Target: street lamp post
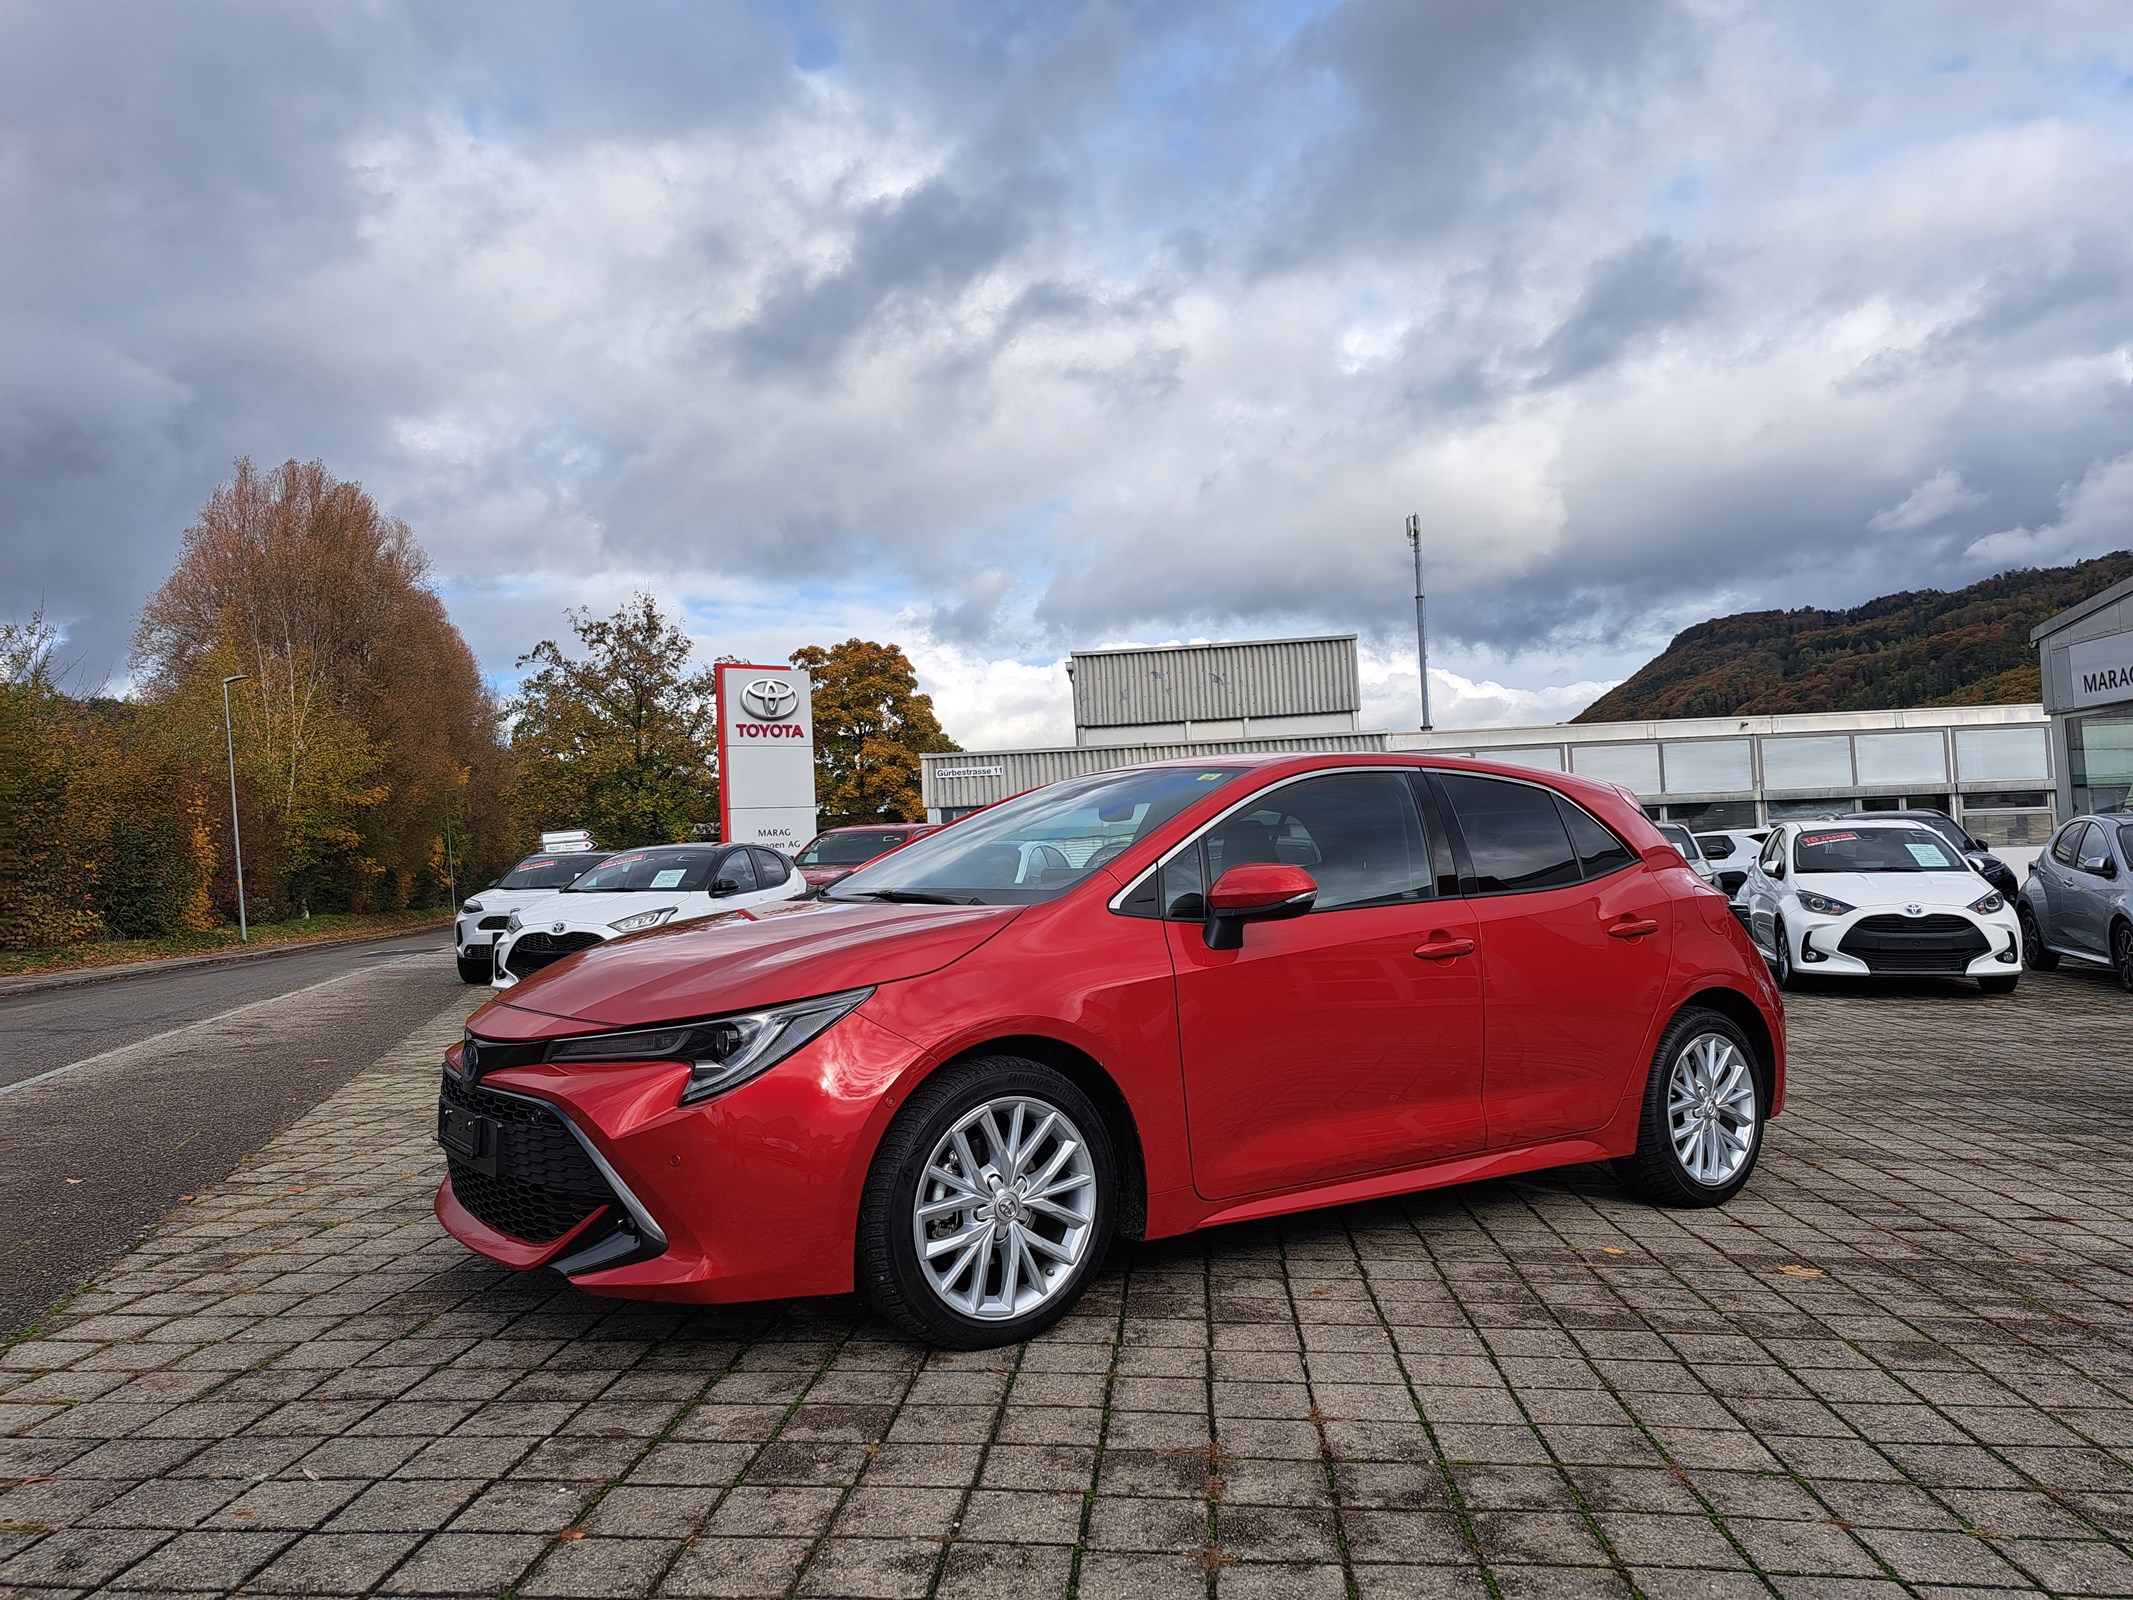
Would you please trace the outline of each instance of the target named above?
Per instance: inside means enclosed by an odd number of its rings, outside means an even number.
[[[1432,726],[1430,710],[1426,641],[1426,620],[1421,551],[1421,534],[1419,514],[1411,514],[1406,521],[1406,535],[1414,556],[1416,627],[1421,700],[1420,726],[1422,731],[1430,731]]]
[[[248,680],[248,673],[226,676],[222,681],[225,716],[226,749],[229,767],[234,859],[240,920],[240,941],[248,944],[248,927],[243,879],[242,854],[229,689],[231,684]]]

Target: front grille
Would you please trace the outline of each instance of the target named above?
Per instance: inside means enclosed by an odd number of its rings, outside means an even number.
[[[494,931],[499,931],[507,928],[510,919],[508,914],[484,916],[477,924],[477,930]]]
[[[447,1148],[454,1194],[467,1211],[492,1229],[531,1243],[546,1243],[562,1236],[602,1206],[617,1206],[615,1195],[582,1146],[553,1109],[532,1101],[468,1086],[446,1074],[439,1104],[492,1119],[496,1125],[493,1151],[479,1163]]]
[[[557,935],[537,931],[524,933],[514,942],[505,960],[506,969],[518,978],[524,978],[567,956],[602,942],[599,935],[591,932],[574,932]]]
[[[1863,918],[1846,935],[1839,947],[1843,953],[1861,960],[1871,972],[1899,974],[1962,974],[1973,960],[1989,951],[1990,944],[1974,923],[1952,913],[1921,916],[1879,915]]]

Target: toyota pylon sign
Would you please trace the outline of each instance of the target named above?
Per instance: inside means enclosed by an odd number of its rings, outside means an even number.
[[[716,669],[722,838],[729,842],[761,843],[792,855],[816,833],[815,775],[810,676],[806,671],[789,667],[721,664]]]

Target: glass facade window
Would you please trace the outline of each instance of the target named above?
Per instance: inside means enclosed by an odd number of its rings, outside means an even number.
[[[1659,754],[1656,743],[1613,745],[1575,745],[1571,747],[1572,768],[1578,774],[1621,785],[1641,796],[1661,792]]]
[[[2069,718],[2067,725],[2069,769],[2076,811],[2101,812],[2126,808],[2133,797],[2133,711],[2115,711]]]
[[[1493,749],[1477,749],[1472,753],[1475,759],[1552,771],[1563,771],[1561,746],[1540,746]]]
[[[1673,794],[1707,792],[1750,791],[1753,787],[1751,741],[1744,739],[1668,742],[1663,746],[1665,791]]]
[[[1685,824],[1693,831],[1748,831],[1759,827],[1757,807],[1753,801],[1720,801],[1695,803],[1675,803],[1664,808],[1667,819]]]
[[[1989,847],[2042,847],[2050,838],[2054,824],[2054,813],[2049,809],[2017,810],[1977,810],[1966,805],[1962,821],[1968,833]]]
[[[1767,790],[1849,788],[1853,783],[1851,743],[1848,735],[1770,738],[1762,741],[1764,783]]]
[[[1853,801],[1843,798],[1828,799],[1786,800],[1773,799],[1767,802],[1768,821],[1772,824],[1790,820],[1809,820],[1848,814],[1856,808]]]
[[[1940,731],[1922,731],[1855,735],[1854,739],[1858,784],[1867,787],[1907,785],[1945,785],[1948,779],[1945,742]]]
[[[1959,778],[1965,783],[2029,780],[2044,782],[2049,776],[2046,730],[2038,727],[1956,729],[1954,736]]]

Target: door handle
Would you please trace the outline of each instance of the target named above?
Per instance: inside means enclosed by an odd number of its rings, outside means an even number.
[[[1660,930],[1658,921],[1647,918],[1633,918],[1627,913],[1607,927],[1607,935],[1620,939],[1632,939],[1654,934]]]
[[[1441,961],[1472,954],[1476,948],[1476,941],[1469,937],[1453,937],[1439,931],[1412,952],[1417,958],[1430,961]]]

